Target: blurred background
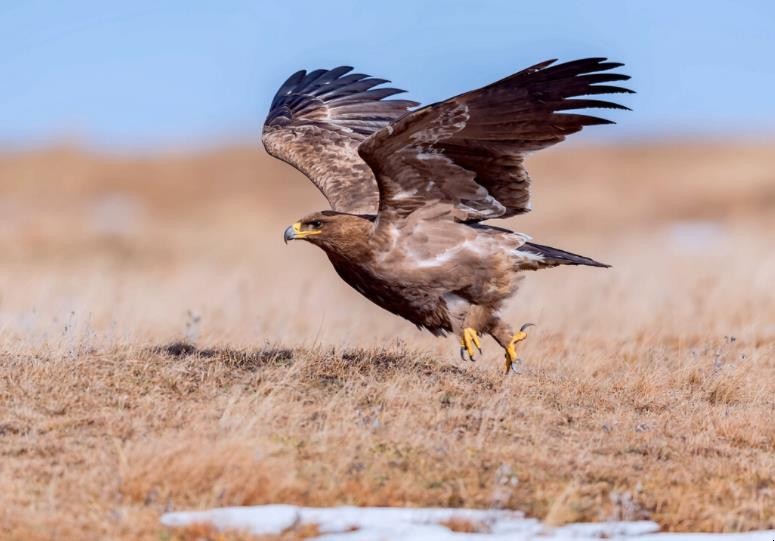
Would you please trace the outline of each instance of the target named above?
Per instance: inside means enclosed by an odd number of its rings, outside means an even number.
[[[775,4],[764,1],[645,2],[354,2],[79,2],[6,1],[0,7],[0,329],[5,344],[63,347],[69,350],[106,344],[184,340],[247,345],[270,341],[353,345],[394,339],[423,343],[445,355],[456,346],[432,340],[362,299],[338,280],[322,253],[301,243],[283,246],[281,232],[300,215],[325,207],[325,201],[298,172],[265,156],[259,141],[262,122],[276,88],[293,71],[347,64],[409,90],[408,97],[427,104],[488,83],[544,59],[601,56],[624,62],[636,94],[618,98],[634,112],[605,112],[617,125],[590,128],[561,145],[538,154],[529,161],[535,187],[534,213],[503,224],[530,234],[537,240],[615,264],[613,270],[561,269],[531,275],[508,314],[516,321],[537,320],[543,332],[670,333],[738,332],[765,339],[774,335],[772,239],[775,228],[775,105],[772,99]]]
[[[624,122],[618,129],[590,131],[584,138],[605,141],[651,137],[699,136],[720,138],[768,134],[775,129],[773,52],[775,44],[771,29],[775,6],[765,1],[649,2],[598,1],[592,4],[567,1],[533,2],[482,1],[414,2],[403,0],[377,4],[352,1],[282,3],[238,0],[224,3],[171,1],[102,2],[77,0],[65,3],[4,1],[0,9],[0,62],[4,83],[0,88],[0,142],[11,148],[68,141],[99,149],[156,151],[166,148],[193,148],[233,142],[256,142],[267,107],[276,88],[293,71],[346,64],[373,75],[383,77],[410,91],[409,97],[427,104],[482,85],[544,59],[606,56],[626,63],[639,94],[628,103],[638,112],[615,118]]]

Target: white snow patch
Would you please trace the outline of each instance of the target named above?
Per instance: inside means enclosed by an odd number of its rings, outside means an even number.
[[[313,539],[319,541],[493,541],[562,541],[625,540],[648,541],[772,541],[775,537],[775,530],[734,534],[658,533],[660,526],[650,521],[573,524],[553,529],[516,511],[433,508],[366,508],[352,507],[308,508],[289,505],[263,505],[265,506],[221,508],[203,511],[166,513],[161,518],[161,523],[172,528],[201,523],[210,524],[219,529],[238,529],[258,535],[277,534],[299,525],[314,524],[320,528],[321,535]],[[484,526],[485,533],[452,532],[444,523],[452,519],[464,520]]]

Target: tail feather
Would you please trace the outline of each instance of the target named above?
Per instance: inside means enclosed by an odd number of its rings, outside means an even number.
[[[525,270],[557,266],[560,265],[582,265],[608,268],[610,265],[599,262],[587,257],[576,254],[555,248],[530,242],[527,242],[517,249],[519,252],[523,252],[526,257],[524,262],[520,264],[520,268]]]

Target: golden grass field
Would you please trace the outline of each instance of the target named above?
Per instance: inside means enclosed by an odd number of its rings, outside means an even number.
[[[613,269],[559,268],[530,274],[506,313],[514,324],[537,323],[521,352],[523,374],[501,377],[501,349],[486,338],[484,358],[475,364],[460,361],[456,338],[437,339],[367,302],[338,279],[322,252],[300,241],[283,246],[282,230],[302,214],[325,207],[323,199],[301,175],[251,147],[137,158],[95,155],[67,147],[0,155],[0,539],[176,539],[219,538],[210,530],[166,531],[157,520],[165,510],[266,503],[497,507],[518,509],[554,524],[576,521],[649,518],[674,531],[740,531],[775,526],[775,144],[674,143],[551,149],[531,158],[535,211],[503,224],[531,234],[535,240],[614,264]]]

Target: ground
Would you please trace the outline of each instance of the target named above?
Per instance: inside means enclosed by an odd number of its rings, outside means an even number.
[[[283,229],[299,217],[325,204],[303,177],[251,147],[147,157],[102,156],[68,148],[0,154],[0,487],[0,539],[192,539],[219,536],[208,529],[167,531],[158,518],[166,510],[267,503],[493,507],[518,509],[554,524],[590,520],[648,518],[673,531],[741,531],[775,527],[775,252],[775,175],[771,166],[773,145],[742,143],[629,145],[548,150],[530,159],[536,194],[533,213],[505,223],[548,244],[613,264],[613,269],[563,268],[529,274],[506,314],[513,323],[536,322],[521,350],[522,374],[501,377],[501,349],[488,338],[478,363],[460,361],[455,338],[437,339],[380,310],[340,282],[320,250],[300,242],[282,245]],[[300,538],[313,532],[289,532],[284,539]]]

